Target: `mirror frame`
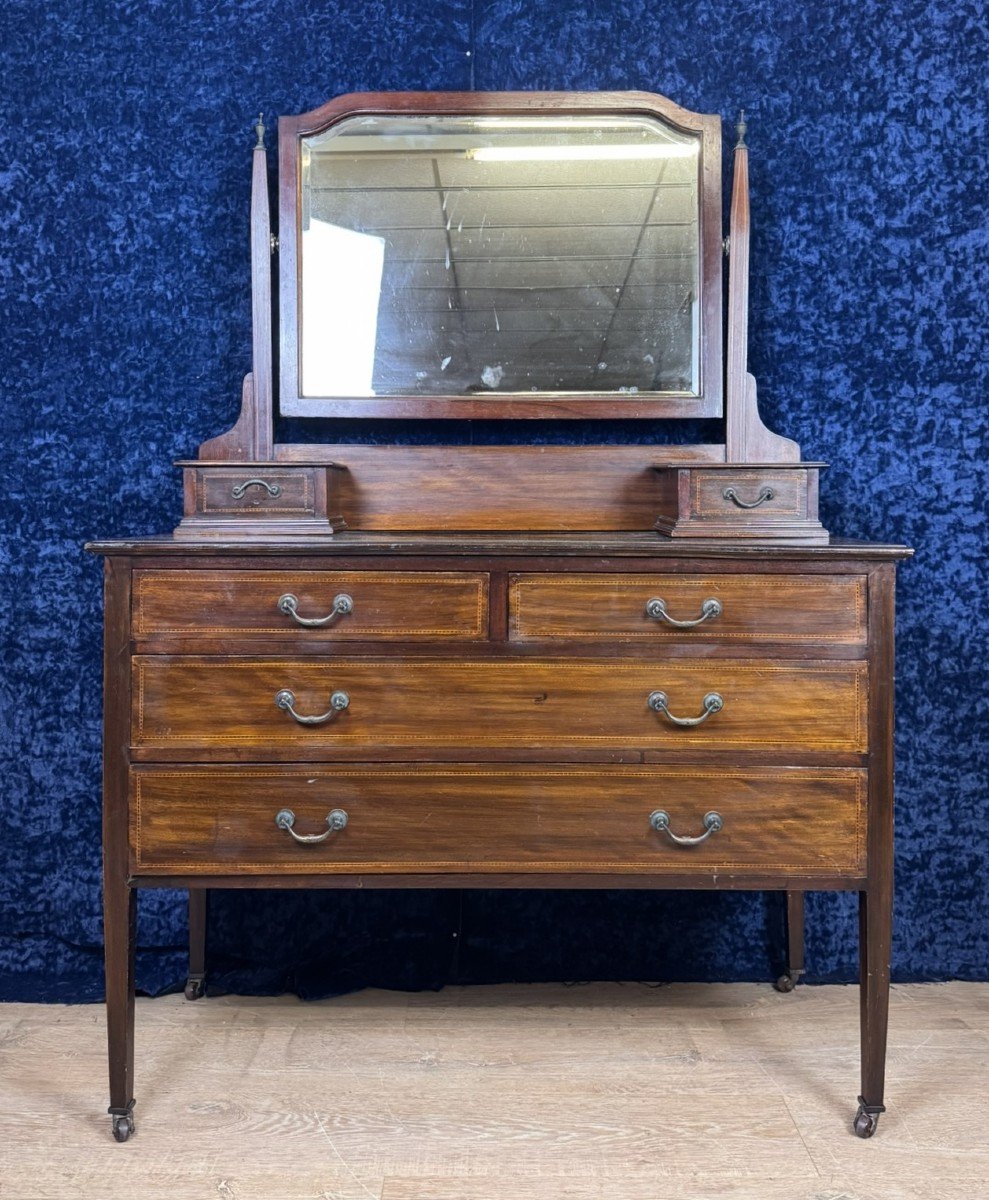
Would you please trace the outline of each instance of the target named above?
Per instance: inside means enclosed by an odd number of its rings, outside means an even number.
[[[722,257],[721,118],[690,112],[662,96],[643,92],[387,92],[347,94],[304,114],[279,117],[279,405],[282,415],[327,418],[533,419],[709,418],[723,415],[724,376],[722,296]],[[469,116],[649,116],[700,137],[699,189],[698,200],[701,306],[700,387],[698,395],[624,396],[615,392],[548,393],[481,395],[435,395],[339,397],[303,397],[301,390],[299,319],[302,280],[300,266],[302,156],[300,139],[324,132],[347,117],[391,114]]]

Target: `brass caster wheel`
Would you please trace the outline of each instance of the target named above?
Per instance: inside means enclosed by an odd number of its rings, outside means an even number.
[[[132,1099],[125,1110],[117,1109],[110,1109],[110,1128],[113,1128],[114,1141],[126,1141],[137,1128],[131,1113],[134,1103]]]
[[[793,991],[796,985],[796,979],[789,974],[783,974],[774,981],[773,986],[776,991],[780,993],[789,993]]]
[[[876,1133],[880,1114],[885,1109],[881,1106],[866,1106],[861,1103],[853,1123],[854,1134],[861,1138],[870,1138]]]
[[[187,1001],[194,1001],[202,998],[205,994],[205,980],[203,975],[190,975],[187,979],[184,991],[184,994]]]

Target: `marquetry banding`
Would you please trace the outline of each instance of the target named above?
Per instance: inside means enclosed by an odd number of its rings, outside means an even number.
[[[833,863],[762,861],[742,864],[729,858],[692,864],[679,856],[667,861],[630,862],[622,857],[593,859],[506,859],[498,860],[446,859],[327,860],[301,859],[296,865],[280,859],[253,858],[190,863],[187,859],[155,861],[153,871],[180,870],[184,873],[217,873],[271,870],[288,874],[318,874],[393,873],[398,870],[480,873],[580,870],[592,873],[651,874],[762,874],[775,871],[794,872],[812,876],[832,876],[837,868]],[[301,773],[246,768],[233,771],[191,770],[155,770],[150,779],[218,780],[234,778],[288,780],[296,779],[306,788],[317,780],[331,782],[341,779],[485,779],[600,780],[607,776],[598,769],[446,769],[430,767],[425,769],[381,770],[342,767],[333,771],[312,770]],[[740,781],[793,784],[794,770],[779,771],[763,768],[751,771],[685,770],[625,767],[608,772],[619,781],[641,779],[653,781],[658,785],[670,780]],[[864,823],[866,796],[866,775],[862,770],[800,768],[798,783],[854,784],[855,862],[865,866]],[[137,867],[144,866],[142,852],[142,774],[133,775],[132,843]],[[724,797],[711,796],[710,804],[724,803]]]
[[[851,685],[851,705],[847,689],[829,697],[832,710],[837,697],[845,701],[847,710],[840,714],[840,722],[855,731],[852,737],[802,735],[792,749],[820,746],[837,751],[863,751],[866,747],[862,694],[866,665],[859,662],[740,666],[737,662],[723,661],[676,665],[676,671],[699,677],[697,686],[708,690],[750,677],[756,686],[760,677],[783,673],[796,677],[843,675]],[[508,672],[518,674],[552,668],[555,677],[587,674],[589,665],[605,665],[611,675],[636,673],[643,677],[642,686],[661,677],[670,665],[586,660],[575,665],[566,660],[476,660],[418,659],[413,666],[386,659],[337,659],[325,669],[338,672],[378,667],[400,674],[402,669],[414,672],[437,662],[448,672]],[[255,732],[211,734],[201,728],[187,734],[146,732],[146,672],[155,659],[134,659],[137,677],[137,742],[158,744],[247,745],[298,742],[306,733],[273,722]],[[559,732],[541,733],[535,728],[516,734],[460,729],[455,733],[396,732],[389,737],[389,744],[482,744],[557,743]],[[787,745],[784,713],[775,718],[776,736],[730,736],[721,725],[663,730],[664,743],[670,735],[683,744],[712,744],[715,749],[727,746]],[[294,672],[312,670],[313,663],[295,660],[210,661],[177,657],[169,664],[180,669],[183,664],[204,662],[210,672],[271,670],[290,683]],[[632,738],[628,733],[584,734],[571,731],[566,733],[565,744],[611,743],[634,740],[637,745],[652,745],[658,732],[644,732]],[[373,742],[381,739],[371,728],[348,732],[345,727],[333,722],[326,736],[334,743]],[[645,699],[630,691],[630,703]]]
[[[314,512],[314,497],[312,476],[308,472],[301,475],[303,490],[301,503],[271,503],[253,504],[246,494],[242,504],[226,506],[209,505],[206,493],[207,478],[211,477],[213,481],[234,484],[245,479],[242,474],[232,473],[221,476],[217,473],[208,476],[206,472],[197,472],[197,511],[204,515],[222,515],[283,514],[299,513],[310,514]],[[300,477],[299,472],[265,472],[264,479],[282,485],[295,483]]]
[[[726,472],[713,473],[713,479],[700,471],[691,475],[693,513],[700,519],[711,517],[721,519],[727,514],[743,514],[754,511],[739,508],[721,495],[723,488],[730,487],[759,489],[768,485],[775,490],[775,497],[770,506],[759,510],[767,519],[784,516],[802,517],[806,515],[803,500],[806,483],[806,473],[771,474],[733,475]],[[794,497],[786,508],[777,503],[781,493]],[[715,490],[715,505],[710,505],[710,497],[702,496],[702,488],[706,491]],[[793,474],[800,474],[800,479],[793,478]]]
[[[673,588],[686,583],[699,592],[706,588],[727,607],[731,605],[732,594],[742,590],[751,592],[782,591],[806,588],[809,595],[820,593],[821,581],[815,576],[742,578],[738,576],[717,576],[709,577],[662,575],[588,576],[541,575],[516,577],[510,583],[510,631],[517,638],[535,640],[545,637],[585,640],[608,640],[633,638],[657,640],[657,635],[673,638],[688,633],[642,618],[643,629],[631,627],[631,618],[642,616],[633,608],[639,594],[624,597],[632,606],[629,625],[598,631],[586,628],[558,627],[540,623],[534,626],[524,612],[524,589],[560,588],[573,592],[600,590],[603,585],[641,590]],[[854,583],[851,595],[855,622],[845,630],[822,632],[810,629],[794,632],[778,632],[771,628],[732,632],[716,621],[689,631],[690,636],[713,640],[833,642],[844,644],[864,643],[866,639],[866,578],[848,576]],[[561,605],[560,619],[567,619],[566,605]]]
[[[196,635],[232,634],[247,636],[303,632],[287,619],[276,625],[249,625],[233,626],[218,624],[171,626],[158,625],[149,619],[145,607],[149,585],[176,584],[185,587],[199,583],[249,582],[270,585],[272,614],[277,597],[303,584],[318,584],[330,591],[363,584],[395,586],[396,615],[393,627],[360,625],[360,607],[348,618],[344,631],[350,639],[361,633],[371,638],[427,637],[480,638],[487,632],[488,596],[488,575],[483,573],[437,572],[365,572],[343,571],[311,572],[245,571],[210,572],[176,570],[168,572],[136,572],[135,605],[135,627],[138,634],[173,634]],[[472,587],[476,593],[472,626],[454,625],[406,628],[401,622],[405,614],[399,609],[401,588],[434,587],[445,583],[462,585],[465,590]],[[414,597],[405,597],[407,601],[414,602]]]

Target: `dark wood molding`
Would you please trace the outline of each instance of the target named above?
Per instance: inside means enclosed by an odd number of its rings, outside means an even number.
[[[748,149],[741,137],[734,151],[733,187],[730,219],[728,321],[726,364],[726,461],[733,463],[760,462],[799,462],[801,449],[797,443],[772,432],[765,427],[759,414],[755,378],[747,372],[749,295],[750,217],[748,171]]]
[[[263,127],[259,124],[259,138],[252,155],[252,177],[250,223],[250,240],[252,291],[252,347],[253,367],[243,380],[241,414],[231,430],[201,444],[199,458],[221,460],[267,460],[272,457],[273,439],[273,379],[272,286],[271,259],[273,251],[267,169],[267,154],[263,142]]]
[[[378,92],[343,95],[307,113],[279,118],[279,209],[280,409],[283,414],[307,416],[454,419],[650,418],[655,419],[719,417],[724,413],[723,378],[721,185],[721,122],[719,116],[694,113],[659,95],[638,92]],[[300,211],[300,138],[321,133],[348,117],[396,114],[521,116],[535,113],[563,115],[639,115],[656,117],[700,138],[700,219],[701,293],[704,300],[700,372],[701,396],[667,395],[629,397],[614,393],[505,393],[489,396],[304,397],[301,392],[299,362],[299,302],[301,279],[298,239]]]

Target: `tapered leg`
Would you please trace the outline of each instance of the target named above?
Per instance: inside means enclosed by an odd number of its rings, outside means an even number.
[[[786,914],[785,918],[787,949],[786,971],[774,982],[775,990],[786,993],[791,992],[804,972],[804,950],[805,894],[801,891],[787,891],[786,896]]]
[[[858,1136],[869,1137],[875,1132],[880,1114],[884,1111],[884,1089],[889,1000],[892,901],[892,888],[887,875],[859,894],[861,1062],[861,1091],[854,1129]]]
[[[104,920],[106,999],[109,1063],[110,1109],[114,1137],[119,1141],[126,1141],[135,1128],[133,1119],[135,982],[134,972],[137,902],[135,890],[129,887],[124,876],[106,868],[104,876]]]
[[[208,889],[189,889],[189,972],[185,988],[185,998],[192,1001],[205,995],[205,951],[208,904]]]

